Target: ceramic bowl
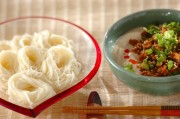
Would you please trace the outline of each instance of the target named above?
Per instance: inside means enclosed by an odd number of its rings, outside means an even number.
[[[143,27],[152,24],[159,24],[167,22],[176,21],[180,22],[180,11],[176,10],[168,9],[149,9],[151,10],[147,10],[134,13],[127,16],[119,20],[110,27],[105,35],[103,47],[103,53],[112,71],[117,78],[123,82],[128,86],[141,92],[150,94],[155,95],[169,95],[174,94],[180,92],[180,87],[179,89],[180,83],[180,75],[171,76],[163,77],[154,77],[139,75],[135,73],[132,73],[126,70],[124,70],[122,66],[118,64],[118,61],[114,58],[113,57],[113,49],[118,46],[115,46],[118,39],[120,37],[129,31],[135,28],[139,27]],[[119,53],[121,52],[117,52],[117,54]]]

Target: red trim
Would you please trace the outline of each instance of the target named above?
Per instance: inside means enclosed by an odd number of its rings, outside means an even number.
[[[180,116],[180,110],[161,110],[161,114],[159,115],[164,116]]]
[[[62,19],[49,17],[45,16],[32,16],[28,17],[22,17],[11,19],[6,21],[0,22],[0,25],[5,24],[11,22],[12,22],[23,19],[46,19],[59,21],[67,23],[78,28],[88,35],[91,39],[96,49],[96,60],[95,64],[93,68],[87,76],[81,81],[77,84],[68,89],[63,92],[58,94],[42,103],[33,109],[30,109],[19,106],[11,103],[0,98],[0,105],[1,105],[12,110],[17,112],[31,117],[35,117],[41,112],[45,109],[52,105],[53,104],[59,101],[73,93],[78,90],[84,86],[90,81],[91,81],[93,77],[94,77],[98,70],[100,66],[101,62],[101,51],[99,46],[95,38],[86,31],[86,30],[79,26],[75,24],[68,21]]]

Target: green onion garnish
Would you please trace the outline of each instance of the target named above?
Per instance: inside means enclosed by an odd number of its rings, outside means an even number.
[[[128,71],[133,72],[134,72],[134,70],[132,64],[129,63],[125,65],[124,66],[123,68]]]
[[[165,31],[163,35],[163,38],[166,39],[172,39],[174,35],[174,31],[172,30],[167,30],[169,31]]]
[[[147,32],[150,34],[153,34],[160,33],[160,30],[158,26],[153,25],[149,25],[147,28]]]
[[[156,36],[158,43],[159,46],[162,47],[164,46],[164,42],[163,38],[161,34],[156,34]]]
[[[171,70],[172,66],[173,68],[174,62],[171,60],[169,60],[167,66],[168,64],[168,70]]]
[[[149,55],[153,53],[153,50],[150,48],[145,51],[145,52]]]
[[[149,70],[149,66],[147,62],[147,59],[144,59],[142,63],[140,65],[141,68],[147,70]]]

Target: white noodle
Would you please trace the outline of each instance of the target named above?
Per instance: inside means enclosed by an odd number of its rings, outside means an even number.
[[[34,35],[25,34],[20,36],[16,36],[10,41],[0,41],[0,84],[0,91],[3,93],[7,93],[9,97],[10,101],[21,106],[25,107],[32,108],[59,92],[61,92],[72,85],[72,83],[76,81],[77,77],[80,72],[81,68],[81,64],[78,62],[72,49],[72,41],[68,40],[66,37],[54,34],[52,34],[48,31],[43,31],[39,33],[34,33]]]

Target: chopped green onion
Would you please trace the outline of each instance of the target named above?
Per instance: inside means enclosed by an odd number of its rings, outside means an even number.
[[[145,51],[145,52],[149,55],[153,53],[153,50],[150,48]]]
[[[162,47],[164,46],[164,42],[163,38],[161,34],[156,34],[156,36],[158,43],[159,46]]]
[[[158,26],[153,25],[149,25],[146,29],[148,30],[146,31],[150,34],[153,34],[160,33],[160,30]]]
[[[165,31],[163,35],[163,37],[165,40],[164,47],[169,50],[172,50],[173,49],[175,45],[177,45],[178,42],[177,37],[174,32],[173,30],[167,30],[169,31]]]
[[[166,55],[170,55],[169,54],[171,51],[172,50],[166,49],[165,48],[164,52]]]
[[[133,72],[134,72],[134,70],[132,64],[129,63],[125,65],[124,66],[123,68],[128,71]]]
[[[160,55],[160,58],[159,56],[157,60],[161,62],[163,62],[166,58],[166,56],[162,55]]]
[[[160,57],[161,56],[165,58],[166,58],[166,53],[162,51],[157,51],[156,54]]]
[[[172,22],[170,23],[169,24],[169,25],[173,26],[177,26],[176,25],[177,22]]]
[[[144,59],[142,63],[140,65],[141,68],[147,70],[149,70],[149,66],[147,62],[147,59]]]
[[[173,30],[174,32],[179,33],[180,31],[180,22],[172,22],[168,24],[166,23],[167,24],[163,24],[163,28],[164,27],[169,30]]]
[[[153,47],[152,48],[154,53],[156,54],[160,51],[159,50]]]
[[[147,64],[148,64],[150,69],[153,69],[155,66],[154,62],[155,63],[154,61],[148,61]]]
[[[156,65],[150,64],[149,67],[151,69],[153,69],[155,66]]]
[[[174,35],[174,31],[172,30],[167,30],[169,31],[165,31],[163,35],[163,38],[166,39],[172,39]]]
[[[157,60],[157,64],[155,65],[160,66],[161,66],[163,62],[166,58],[166,56],[162,55],[160,55]]]
[[[156,39],[157,37],[158,44],[160,47],[164,47],[165,49],[172,50],[173,49],[175,45],[177,45],[178,42],[177,37],[174,32],[173,30],[167,30],[169,31],[165,31],[164,34],[158,34],[160,33],[156,34]]]
[[[174,62],[171,60],[169,60],[167,66],[168,64],[168,70],[171,70],[172,66],[173,68]]]
[[[173,43],[172,45],[170,41],[166,41],[164,47],[165,45],[165,48],[171,51],[173,48]]]

